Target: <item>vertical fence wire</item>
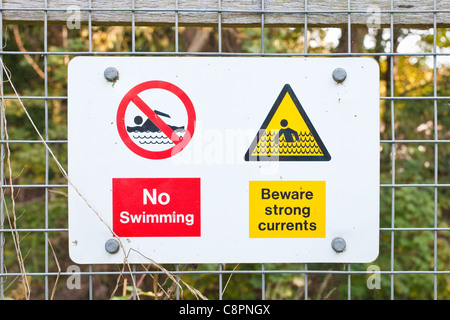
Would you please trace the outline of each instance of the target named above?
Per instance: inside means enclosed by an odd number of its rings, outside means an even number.
[[[389,16],[389,51],[378,55],[388,59],[389,81],[388,94],[381,99],[386,101],[389,108],[391,139],[380,141],[389,145],[391,156],[391,175],[390,184],[383,184],[379,187],[390,189],[390,227],[385,228],[381,227],[379,231],[389,233],[390,243],[390,259],[389,270],[381,271],[381,275],[389,277],[390,298],[395,300],[395,277],[400,274],[433,275],[433,298],[438,300],[438,275],[449,276],[450,270],[438,270],[438,231],[449,231],[449,228],[439,228],[438,220],[439,190],[450,186],[439,182],[438,160],[440,144],[450,142],[439,138],[438,127],[438,100],[450,100],[450,97],[438,97],[437,71],[439,54],[437,43],[437,16],[439,12],[436,0],[433,1],[433,27],[432,52],[429,56],[433,59],[433,96],[409,98],[433,101],[433,140],[397,140],[395,115],[396,101],[409,97],[396,97],[394,79],[395,60],[402,55],[395,52],[394,16],[395,12],[394,1],[390,0],[390,9],[386,12]],[[344,265],[338,270],[322,270],[314,264],[298,264],[298,269],[286,270],[280,269],[274,270],[262,262],[257,269],[227,270],[224,264],[219,264],[215,270],[210,271],[202,270],[184,271],[179,264],[175,265],[174,273],[178,281],[184,274],[202,275],[206,276],[213,275],[217,277],[218,299],[224,299],[224,288],[232,285],[231,277],[245,274],[250,276],[254,275],[259,277],[261,290],[260,296],[263,300],[267,298],[267,288],[271,275],[290,274],[302,276],[304,284],[303,299],[310,299],[309,288],[312,275],[323,275],[332,274],[346,276],[347,282],[347,298],[352,300],[352,276],[359,276],[367,274],[351,264]],[[429,143],[434,146],[434,162],[433,183],[425,184],[410,184],[396,183],[396,143],[420,142]],[[434,208],[433,227],[396,228],[396,192],[401,188],[422,186],[432,188]],[[92,0],[88,0],[88,7],[83,12],[87,13],[88,43],[88,52],[49,52],[49,18],[48,1],[44,0],[44,9],[29,9],[43,12],[43,51],[31,53],[43,55],[44,75],[44,96],[22,96],[23,101],[35,99],[44,100],[44,141],[65,144],[67,140],[51,140],[49,133],[49,102],[53,99],[66,100],[67,96],[62,97],[49,95],[49,56],[59,54],[110,55],[111,53],[94,50],[92,13],[99,9],[93,7]],[[401,231],[433,231],[433,270],[397,270],[395,263],[396,247],[396,236]],[[49,232],[68,232],[67,228],[51,228],[49,222],[50,218],[49,205],[51,188],[65,188],[68,184],[52,184],[50,180],[50,157],[47,148],[45,154],[45,176],[43,184],[22,184],[14,186],[20,188],[44,188],[44,228],[22,228],[19,232],[36,232],[44,235],[44,272],[34,272],[29,275],[44,277],[44,298],[49,299],[51,295],[51,281],[57,274],[49,268],[53,256]],[[5,261],[5,235],[12,230],[5,225],[5,189],[13,186],[6,180],[5,167],[5,129],[3,121],[4,113],[3,99],[14,99],[4,94],[3,71],[0,78],[2,100],[0,134],[0,177],[1,183],[0,234],[0,299],[4,299],[6,290],[5,285],[7,277],[20,277],[21,273],[7,272]],[[260,53],[253,56],[277,56],[266,52],[266,35],[269,31],[266,22],[267,13],[265,0],[260,1],[261,10],[244,12],[249,14],[256,13],[260,14]],[[179,1],[175,0],[173,8],[163,11],[174,15],[174,56],[189,54],[180,50],[180,12]],[[224,13],[222,0],[217,1],[217,53],[207,53],[215,56],[230,55],[224,53],[223,26]],[[87,276],[88,280],[87,298],[92,300],[95,296],[94,275],[121,275],[117,270],[100,271],[92,265],[88,265],[88,271],[81,272],[82,276]],[[308,1],[304,0],[304,15],[303,54],[277,54],[281,56],[318,56],[309,52],[308,26],[309,15],[316,12],[309,11]],[[136,52],[136,2],[132,0],[129,11],[131,15],[131,54],[150,55],[163,53],[157,52]],[[328,56],[353,56],[359,52],[352,52],[352,2],[348,0],[346,13],[347,17],[346,30],[348,39],[347,54],[324,54]],[[6,56],[23,55],[23,52],[8,52],[4,50],[3,2],[1,3],[0,18],[0,62]],[[132,276],[136,282],[138,275],[152,275],[164,274],[160,271],[139,271],[138,266],[133,265]],[[19,140],[10,142],[28,144],[41,142],[32,140]],[[180,288],[175,287],[176,299],[182,298]],[[134,287],[132,294],[133,299],[137,298],[137,291]],[[116,55],[128,55],[130,52],[115,52]],[[246,56],[246,54],[233,53],[232,56]],[[242,14],[238,12],[226,12],[227,16],[231,14]],[[61,274],[67,276],[72,275],[62,270]],[[117,14],[126,13],[122,11]]]
[[[48,56],[46,53],[44,56],[44,97],[45,95],[44,104],[44,137],[47,142],[49,138],[48,133],[48,79]],[[48,52],[48,12],[46,9],[44,12],[44,52]],[[49,240],[48,235],[48,231],[45,232],[45,273],[49,272],[48,266],[49,258],[48,250],[49,250],[48,242]],[[44,187],[45,197],[45,221],[44,223],[45,229],[48,229],[48,187]],[[49,174],[48,151],[46,148],[45,153],[45,185],[49,185]],[[49,300],[49,295],[48,291],[49,285],[49,278],[46,274],[45,279],[45,299]],[[44,6],[47,10],[47,0],[44,0]]]
[[[395,152],[395,144],[391,144],[392,152],[391,156],[392,160],[392,166],[391,170],[392,174],[392,182],[391,199],[392,203],[391,208],[391,229],[392,227],[391,236],[391,283],[390,281],[391,289],[391,299],[394,300],[394,244],[395,236],[394,232],[395,224],[395,171],[395,161],[396,157]],[[393,72],[394,68],[394,41],[395,43],[394,34],[394,16],[392,12],[390,14],[390,51],[391,55],[389,56],[390,86],[389,90],[391,99],[390,101],[391,121],[391,127],[392,141],[396,140],[395,139],[395,114],[394,110],[395,106],[393,96],[394,98],[394,76]],[[390,0],[390,9],[393,10],[393,0]]]
[[[2,142],[0,145],[0,179],[1,187],[0,194],[0,226],[0,300],[4,300],[4,285],[5,279],[4,275],[5,271],[4,258],[4,245],[5,241],[4,232],[4,204],[3,206],[4,194],[3,186],[4,178],[4,151],[5,147]],[[0,108],[0,139],[3,140],[4,138],[4,123],[3,119],[4,115],[4,109],[3,100],[2,98]],[[3,32],[0,32],[0,61],[3,65]],[[3,71],[0,71],[0,88],[2,97],[4,96]],[[3,31],[3,11],[0,11],[0,30]],[[3,2],[0,2],[1,9],[3,6]]]
[[[437,49],[437,35],[436,4],[436,0],[433,0],[433,10],[435,11],[433,14],[433,54],[434,52],[433,61],[433,96],[436,97],[437,95],[437,55],[436,57]],[[437,267],[437,230],[434,231],[433,260],[434,282],[433,289],[434,287],[434,299],[437,300],[437,273],[436,275]],[[434,138],[437,142],[438,138],[438,124],[437,105],[437,101],[435,97],[433,100],[433,110],[434,132]],[[434,184],[437,185],[438,183],[438,145],[436,142],[434,145],[434,155],[435,159],[434,172]],[[434,228],[437,228],[438,195],[438,191],[437,187],[434,187]]]

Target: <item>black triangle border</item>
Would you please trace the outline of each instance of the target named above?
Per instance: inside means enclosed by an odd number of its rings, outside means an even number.
[[[245,161],[327,161],[331,160],[331,156],[322,141],[309,118],[303,108],[300,102],[289,84],[285,84],[283,88],[262,125],[256,136],[250,146],[245,155]],[[260,138],[260,134],[265,131],[267,127],[280,105],[287,92],[289,94],[314,138],[321,150],[322,150],[323,156],[277,156],[273,157],[269,156],[252,156],[251,154]]]

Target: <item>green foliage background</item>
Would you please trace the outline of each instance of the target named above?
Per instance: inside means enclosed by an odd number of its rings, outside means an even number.
[[[222,269],[223,299],[261,299],[261,279],[265,281],[265,295],[267,299],[379,299],[433,299],[436,292],[438,299],[450,299],[450,274],[408,273],[392,273],[388,271],[448,271],[450,267],[449,232],[432,229],[449,227],[449,187],[420,187],[413,184],[449,184],[450,144],[425,142],[419,140],[450,140],[449,99],[426,100],[421,97],[450,96],[449,65],[439,55],[435,61],[432,56],[406,55],[393,57],[392,66],[389,57],[380,55],[374,57],[380,64],[381,96],[420,97],[415,99],[382,99],[380,105],[381,168],[380,255],[372,264],[381,269],[381,289],[369,290],[366,285],[368,264],[264,264],[264,276],[260,264],[179,266],[187,270],[206,271],[183,275],[182,279],[210,299],[219,299],[219,278],[216,271]],[[44,55],[31,53],[47,50],[53,52],[87,52],[89,48],[89,32],[84,26],[79,30],[69,30],[64,26],[48,26],[48,39],[43,39],[44,25],[6,25],[4,30],[6,51],[22,51],[22,54],[2,56],[27,109],[43,136],[52,141],[49,145],[64,167],[67,163],[67,99],[67,63],[74,55]],[[17,228],[26,230],[19,232],[22,255],[27,272],[34,273],[65,271],[71,263],[67,253],[67,235],[66,231],[32,232],[27,229],[52,228],[67,228],[67,187],[42,188],[30,185],[66,185],[66,181],[41,143],[23,143],[11,141],[10,146],[11,177],[5,161],[5,184],[13,182]],[[67,290],[66,277],[34,275],[29,277],[32,299],[49,298],[49,288],[55,286],[55,299],[87,299],[89,280],[94,286],[93,298],[102,299],[112,298],[125,299],[132,297],[131,279],[127,276],[107,275],[82,276],[82,290]],[[415,35],[420,52],[433,53],[434,31],[403,29],[394,29],[394,39],[390,39],[388,29],[380,29],[371,34],[366,30],[352,31],[352,47],[363,53],[388,53],[392,44],[396,51],[404,39]],[[267,53],[302,53],[304,49],[304,30],[300,28],[265,28],[263,50]],[[150,52],[175,52],[175,30],[170,27],[136,27],[135,51]],[[92,51],[97,52],[130,51],[132,46],[131,27],[94,27],[92,31]],[[261,53],[261,30],[257,28],[223,28],[222,37],[224,52]],[[15,141],[26,140],[38,141],[38,137],[16,99],[5,99],[8,138]],[[326,39],[335,29],[308,29],[308,53],[328,53],[345,52],[348,39],[345,28],[331,41]],[[162,274],[156,273],[139,277],[140,298],[165,299],[173,289],[173,282]],[[179,28],[179,51],[188,51],[199,35],[208,34],[207,40],[201,48],[205,51],[218,51],[217,29],[212,28]],[[17,250],[14,246],[11,234],[5,232],[4,257],[5,272],[18,272]],[[5,298],[24,299],[24,289],[19,277],[4,277]],[[450,31],[438,28],[436,36],[437,47],[448,52]],[[5,217],[3,228],[9,228],[8,216],[12,219],[11,189],[5,189]],[[80,266],[82,272],[112,270],[106,266]],[[9,83],[4,83],[4,95],[14,96]],[[184,287],[181,298],[191,299],[195,296]],[[408,230],[390,231],[394,228],[430,228],[423,230]],[[156,269],[151,266],[137,266],[137,270]],[[417,141],[389,143],[391,139]],[[350,276],[345,271],[361,271]],[[410,186],[391,187],[392,183]],[[256,273],[238,273],[245,269]],[[120,272],[121,265],[112,269]],[[176,266],[165,266],[174,271]],[[436,64],[436,76],[432,73]],[[50,168],[46,172],[46,160]]]

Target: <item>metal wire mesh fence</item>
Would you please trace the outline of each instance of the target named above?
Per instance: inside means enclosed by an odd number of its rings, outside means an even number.
[[[120,5],[111,1],[43,1],[2,1],[2,24],[0,60],[2,64],[1,155],[0,173],[2,192],[2,205],[0,211],[0,299],[144,299],[193,299],[202,296],[214,299],[448,299],[450,280],[449,174],[450,154],[449,108],[450,36],[450,1],[373,2],[333,1],[300,2],[272,0],[244,1],[239,4],[223,0],[129,1]],[[53,158],[53,153],[65,169],[67,161],[67,64],[71,58],[80,55],[150,56],[154,55],[263,56],[313,57],[368,56],[379,61],[381,74],[380,129],[381,144],[380,255],[372,264],[238,264],[166,265],[164,270],[154,265],[77,265],[70,261],[67,252],[67,182]]]

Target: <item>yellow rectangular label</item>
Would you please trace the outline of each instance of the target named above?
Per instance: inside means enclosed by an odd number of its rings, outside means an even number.
[[[249,238],[325,238],[326,206],[326,181],[249,181]]]

